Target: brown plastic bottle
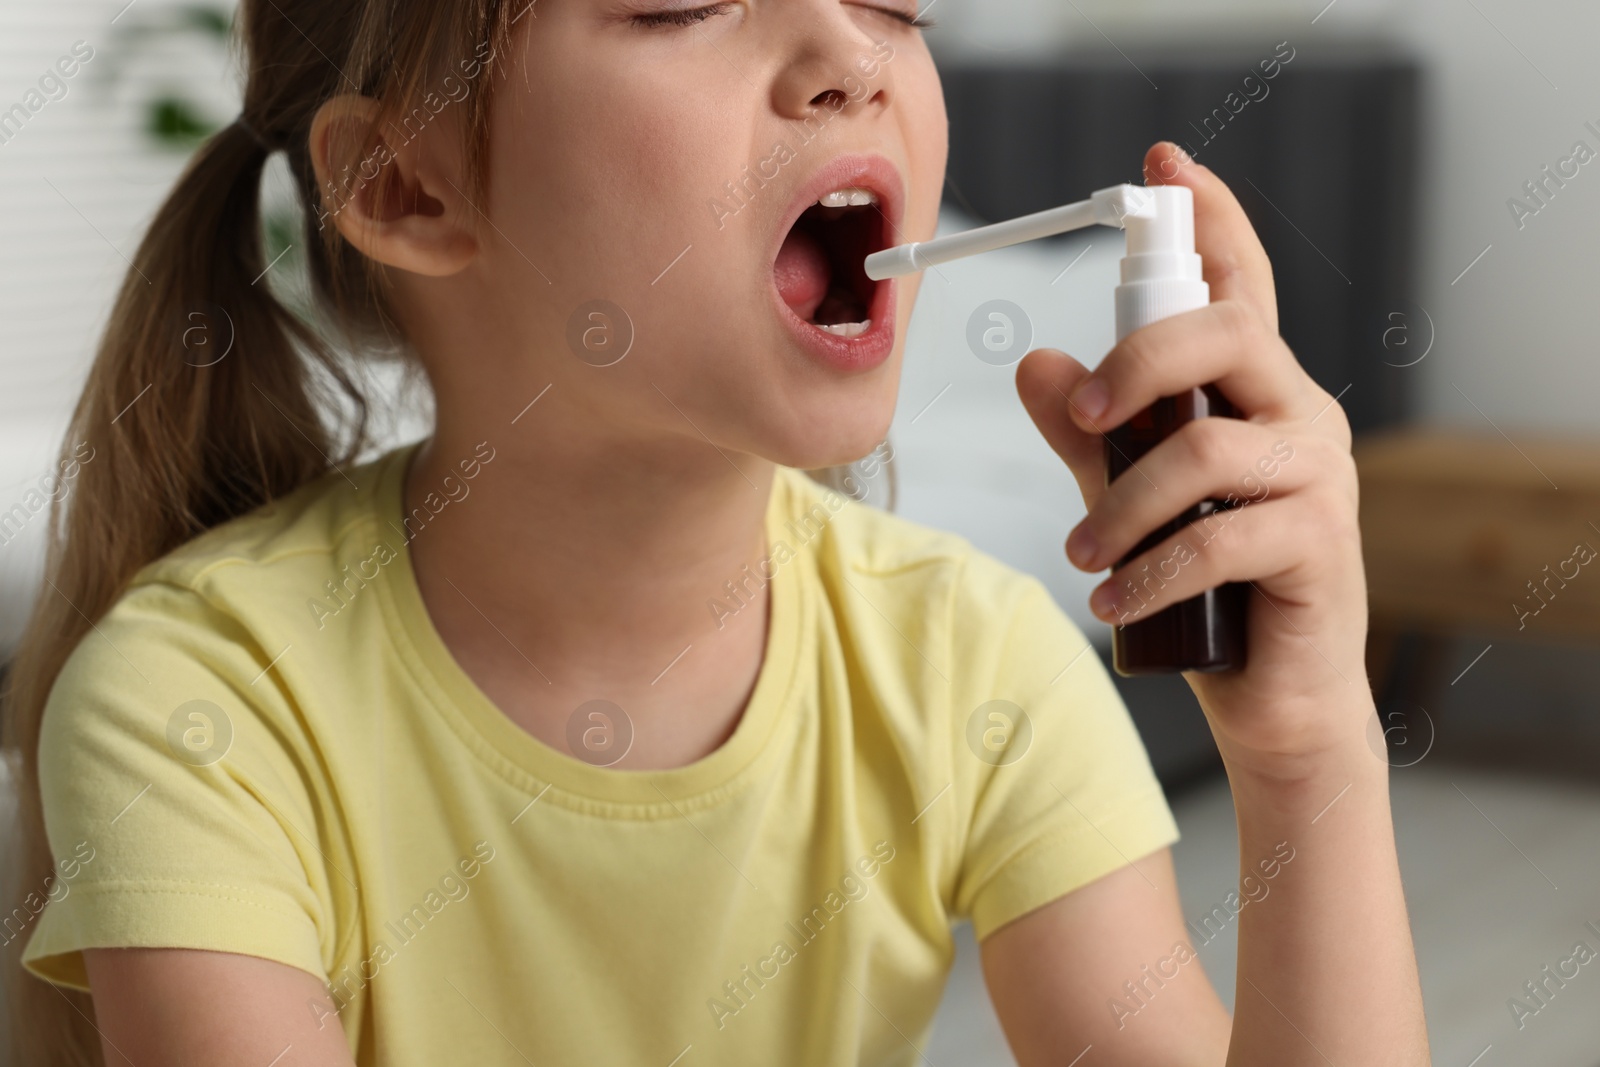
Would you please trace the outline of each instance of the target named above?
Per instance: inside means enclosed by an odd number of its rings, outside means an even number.
[[[1243,669],[1246,659],[1247,583],[1229,583],[1150,615],[1142,614],[1138,608],[1175,575],[1182,557],[1174,557],[1129,576],[1137,588],[1131,600],[1124,603],[1124,617],[1130,620],[1113,628],[1113,668],[1123,676],[1191,671],[1216,672]],[[1130,470],[1147,452],[1191,420],[1208,416],[1239,417],[1236,410],[1213,385],[1164,398],[1106,435],[1107,484]],[[1204,501],[1157,528],[1116,564],[1119,568],[1196,521],[1228,508],[1224,501]],[[1197,530],[1189,545],[1197,554],[1203,551],[1209,533]]]

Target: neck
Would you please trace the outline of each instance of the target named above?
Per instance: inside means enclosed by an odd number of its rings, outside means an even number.
[[[625,642],[641,653],[671,645],[686,633],[701,633],[713,619],[705,601],[722,595],[723,584],[765,553],[764,524],[774,465],[746,454],[720,453],[703,440],[642,448],[624,445],[596,450],[592,441],[573,448],[523,422],[501,434],[476,426],[463,433],[444,426],[418,448],[405,484],[405,513],[449,500],[410,544],[418,569],[451,581],[519,645],[536,645],[563,661],[582,662],[588,649]],[[478,460],[477,478],[465,478],[460,462]]]
[[[765,554],[764,519],[774,476],[772,463],[747,455],[720,452],[703,439],[599,442],[576,434],[537,405],[509,425],[486,427],[481,419],[463,426],[441,416],[439,430],[414,455],[403,487],[404,510],[439,508],[409,545],[430,617],[469,673],[515,670],[533,666],[555,704],[579,696],[685,694],[683,685],[713,688],[735,662],[748,667],[752,645],[758,662],[765,635],[765,602],[721,628],[707,601],[724,596],[724,584]],[[689,645],[695,650],[673,666],[675,686],[652,686],[652,681]],[[461,463],[478,461],[477,476],[466,479]],[[748,669],[731,672],[741,687]]]

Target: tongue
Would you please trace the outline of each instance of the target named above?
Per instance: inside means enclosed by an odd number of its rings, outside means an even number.
[[[806,231],[797,226],[788,236],[777,257],[774,268],[776,285],[781,298],[803,321],[810,322],[829,291],[832,275],[831,265],[820,243]]]

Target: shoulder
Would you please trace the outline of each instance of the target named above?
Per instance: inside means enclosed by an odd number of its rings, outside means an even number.
[[[39,975],[87,988],[80,950],[92,947],[191,947],[263,956],[319,974],[335,936],[327,879],[299,849],[307,840],[323,857],[334,851],[331,823],[320,809],[317,748],[262,650],[240,623],[188,587],[146,580],[128,590],[75,647],[57,674],[44,707],[37,748],[39,800],[53,854],[75,853],[86,870],[42,915],[27,948],[28,964]]]
[[[913,631],[941,648],[953,667],[966,673],[997,669],[999,653],[1020,625],[1037,631],[1040,624],[1079,649],[1085,642],[1077,627],[1063,614],[1039,579],[990,555],[959,534],[926,526],[853,499],[791,468],[779,468],[787,494],[775,511],[774,552],[786,546],[811,557],[831,607],[861,617],[869,627],[897,629],[908,637]]]
[[[953,914],[972,918],[980,939],[1001,925],[1110,871],[1175,839],[1176,829],[1131,718],[1097,652],[1039,579],[1002,562],[961,537],[862,505],[793,471],[784,476],[792,494],[781,531],[807,545],[796,564],[821,593],[822,671],[831,655],[845,667],[839,687],[856,729],[876,743],[860,746],[860,758],[908,783],[912,799],[904,803]]]
[[[198,810],[225,811],[260,835],[258,806],[291,825],[313,825],[311,783],[323,775],[318,721],[307,698],[307,663],[348,661],[353,645],[321,646],[318,658],[305,656],[313,626],[305,604],[371,538],[372,495],[395,452],[330,473],[262,507],[220,524],[145,565],[71,649],[55,676],[43,710],[38,751],[40,783],[48,822],[55,828],[108,823],[136,796],[139,811],[170,813],[170,822],[146,815],[141,822],[169,841],[186,841],[206,828],[173,829]]]
[[[815,633],[823,660],[834,650],[859,689],[858,711],[870,707],[913,733],[961,745],[971,721],[986,721],[986,709],[998,702],[1030,709],[1029,714],[1060,722],[1068,709],[1088,705],[1117,714],[1122,704],[1087,636],[1064,612],[1042,581],[980,549],[963,536],[917,523],[855,500],[792,469],[780,468],[785,493],[774,509],[771,541],[777,565],[788,547],[816,606]]]
[[[376,518],[376,507],[393,474],[413,449],[415,444],[397,447],[356,465],[330,471],[279,498],[202,533],[145,566],[133,577],[130,588],[153,582],[202,590],[223,575],[231,580],[241,570],[274,566],[301,556],[329,556]]]
[[[141,568],[98,626],[109,631],[151,626],[170,641],[216,645],[218,638],[246,650],[253,666],[243,682],[252,682],[258,672],[290,643],[304,643],[311,633],[320,636],[327,620],[353,602],[364,583],[358,576],[393,561],[403,549],[408,536],[387,513],[395,510],[395,487],[415,443],[388,450],[363,462],[330,471],[275,500],[206,531]]]
[[[295,720],[293,702],[273,667],[275,657],[308,626],[307,599],[316,595],[346,557],[358,557],[372,525],[371,497],[396,450],[366,463],[326,475],[273,502],[210,529],[141,568],[120,595],[74,646],[55,678],[44,713],[41,759],[96,760],[139,746],[155,752],[171,751],[170,726],[204,717],[225,717],[235,729],[258,729],[281,738]]]

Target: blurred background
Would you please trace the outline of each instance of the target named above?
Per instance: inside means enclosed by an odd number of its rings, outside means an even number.
[[[1600,575],[1572,562],[1600,548],[1600,371],[1594,311],[1600,225],[1600,126],[1600,5],[1581,0],[933,0],[931,41],[943,70],[953,133],[943,232],[1058,205],[1139,175],[1142,152],[1157,139],[1176,140],[1233,186],[1272,255],[1286,340],[1356,426],[1373,621],[1370,665],[1381,718],[1373,756],[1390,761],[1402,861],[1437,1064],[1581,1067],[1600,1065],[1600,975],[1581,973],[1520,1027],[1510,1002],[1580,942],[1599,950],[1600,820]],[[145,224],[197,141],[238,112],[235,76],[224,42],[232,5],[143,0],[0,1],[0,663],[11,648],[37,590],[46,516],[38,504],[105,313]],[[1010,365],[1031,346],[1056,346],[1093,365],[1109,348],[1121,234],[1095,230],[929,271],[908,344],[902,397],[893,432],[902,515],[964,534],[983,549],[1042,578],[1109,659],[1109,634],[1084,607],[1094,580],[1068,567],[1060,545],[1084,509],[1068,473],[1035,432],[1015,396]],[[1237,855],[1227,786],[1196,702],[1180,680],[1120,681],[1185,832],[1176,851],[1186,910],[1202,917],[1237,884]],[[968,934],[926,1059],[935,1065],[1011,1063],[983,989]],[[396,443],[427,432],[426,404],[396,383],[388,433]],[[1015,351],[976,351],[967,340],[972,323],[992,324],[992,300],[1006,300]],[[1233,1000],[1234,928],[1199,949],[1225,1001]],[[269,211],[269,250],[294,277],[293,219],[286,209]],[[268,205],[286,203],[281,175],[269,175]]]

